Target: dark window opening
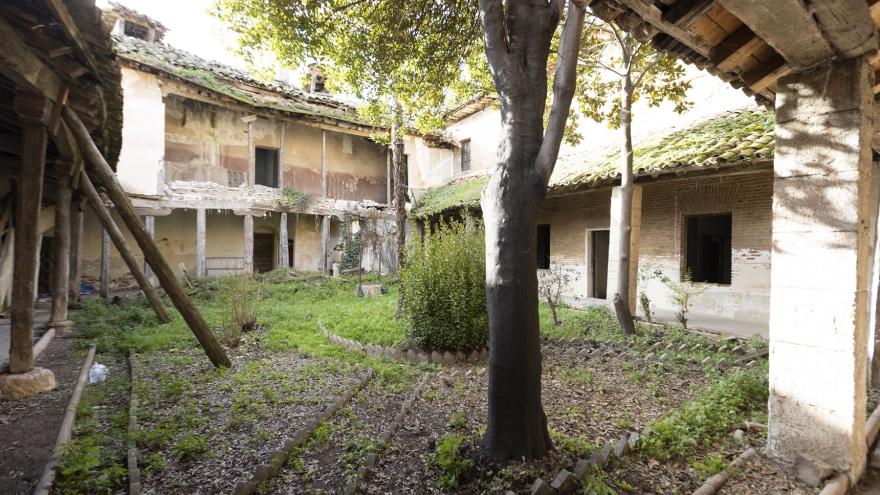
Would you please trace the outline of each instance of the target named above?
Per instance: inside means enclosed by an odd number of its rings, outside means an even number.
[[[256,148],[255,153],[255,184],[274,188],[278,188],[278,150],[263,148]]]
[[[271,233],[255,233],[253,237],[253,264],[255,272],[264,273],[274,270],[275,235]]]
[[[126,21],[124,23],[123,30],[125,35],[131,37],[138,38],[144,40],[149,41],[149,28],[139,24],[133,23]]]
[[[537,226],[537,261],[538,269],[550,269],[550,224],[541,224]]]
[[[701,282],[721,284],[731,284],[732,230],[732,214],[722,214],[720,215],[710,215],[686,217],[686,268],[690,270],[693,282]]]
[[[471,143],[470,138],[461,142],[461,171],[464,172],[470,170],[471,162]]]

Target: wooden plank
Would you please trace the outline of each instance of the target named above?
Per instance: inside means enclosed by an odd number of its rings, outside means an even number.
[[[790,64],[796,68],[807,68],[830,58],[834,55],[834,51],[827,41],[808,8],[802,0],[775,0],[771,2],[764,0],[718,0],[721,4],[773,48]]]
[[[666,22],[682,27],[686,28],[702,17],[711,9],[715,6],[716,0],[678,0],[662,13],[662,19]]]
[[[755,70],[743,76],[743,80],[747,86],[755,92],[759,92],[771,85],[779,78],[792,70],[787,66],[784,58],[777,54],[766,61]]]
[[[69,177],[63,177],[57,183],[55,210],[54,238],[53,247],[54,251],[53,270],[51,278],[52,300],[52,309],[51,320],[48,326],[56,328],[62,333],[69,331],[70,327],[67,310],[69,293],[71,230],[71,222],[70,217],[72,194]]]
[[[39,93],[46,98],[54,99],[59,93],[63,84],[53,70],[43,63],[19,37],[14,28],[9,24],[7,20],[0,17],[0,44],[3,48],[0,52],[0,72],[17,84],[19,88]]]
[[[107,299],[109,296],[109,287],[110,255],[110,239],[108,231],[106,228],[102,228],[101,233],[101,266],[99,282],[99,296],[103,299]]]
[[[99,81],[101,78],[97,63],[86,40],[85,40],[76,23],[62,0],[46,0],[47,4],[61,24],[64,30],[72,42],[77,51],[83,58],[94,75]]]
[[[119,183],[115,174],[100,152],[83,124],[73,111],[67,106],[64,111],[64,119],[74,134],[81,150],[87,160],[90,172],[95,174],[102,182],[111,200],[153,269],[163,289],[177,308],[214,365],[218,367],[229,367],[231,362],[201,315],[189,300],[179,284],[171,268],[165,260],[154,240],[147,235],[127,195]]]
[[[72,209],[71,222],[71,241],[70,260],[69,301],[76,302],[80,302],[80,288],[81,258],[84,221],[84,200],[78,193]]]
[[[648,23],[675,38],[680,42],[704,57],[708,57],[712,47],[698,36],[685,29],[667,21],[663,20],[661,11],[657,7],[652,4],[648,5],[639,0],[619,0],[619,2],[640,16]]]
[[[712,49],[709,57],[711,61],[723,70],[728,71],[735,67],[739,66],[744,58],[748,57],[751,52],[759,46],[766,44],[752,32],[747,26],[744,25],[732,33]]]

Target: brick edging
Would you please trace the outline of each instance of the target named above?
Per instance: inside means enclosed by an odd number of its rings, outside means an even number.
[[[132,352],[129,355],[130,379],[130,389],[131,387],[129,410],[127,463],[129,482],[129,495],[139,495],[141,490],[140,473],[137,462],[138,456],[137,444],[135,440],[137,432],[137,410],[139,402],[136,391],[136,387],[139,377],[139,364],[136,354]]]
[[[394,418],[387,429],[383,433],[380,438],[381,443],[380,452],[387,448],[392,438],[400,428],[405,417],[410,411],[412,404],[421,391],[427,381],[429,374],[425,373],[407,398],[402,404],[398,413]],[[356,477],[351,483],[347,485],[343,493],[346,495],[353,495],[359,492],[362,486],[367,480],[371,472],[377,461],[377,453],[370,453],[367,457],[365,463],[358,468]]]
[[[643,435],[637,432],[622,433],[617,440],[606,440],[601,450],[593,452],[589,459],[579,459],[572,472],[564,468],[558,471],[552,482],[548,483],[541,478],[537,478],[533,483],[530,489],[530,494],[541,495],[557,494],[564,495],[569,495],[577,492],[583,479],[594,471],[594,469],[606,466],[612,458],[622,458],[638,445]],[[507,494],[514,493],[508,490]]]
[[[280,449],[274,452],[270,460],[266,463],[260,464],[255,467],[253,476],[250,481],[239,481],[232,491],[232,495],[250,495],[256,492],[259,485],[277,475],[288,459],[294,449],[303,445],[311,436],[320,424],[330,419],[359,392],[360,392],[375,375],[370,369],[363,377],[344,394],[336,398],[324,411],[318,419],[311,420],[303,427],[295,432],[292,437],[284,440]]]
[[[353,352],[363,352],[369,357],[378,359],[383,358],[389,360],[414,364],[430,363],[450,365],[458,363],[483,361],[488,359],[488,349],[466,353],[459,351],[455,353],[448,351],[442,353],[435,351],[429,353],[412,349],[404,351],[400,349],[374,344],[365,344],[333,334],[318,320],[317,325],[322,334],[333,343]]]
[[[741,466],[757,454],[755,448],[751,447],[743,452],[734,460],[720,472],[707,479],[692,495],[713,495],[725,485],[732,473],[738,471]]]

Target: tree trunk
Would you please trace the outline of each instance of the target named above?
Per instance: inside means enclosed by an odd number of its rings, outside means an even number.
[[[394,196],[397,231],[397,244],[398,274],[402,269],[405,262],[406,224],[407,220],[405,207],[406,193],[404,151],[404,144],[401,131],[403,118],[401,106],[398,102],[394,100],[393,107],[394,118],[391,133],[392,140],[391,144],[394,175]],[[399,282],[398,299],[396,317],[399,318],[403,316],[404,292],[402,278],[398,276]]]
[[[488,424],[483,443],[488,456],[497,460],[541,457],[552,447],[541,399],[541,356],[538,309],[537,255],[536,242],[537,217],[558,153],[574,89],[576,60],[583,26],[584,1],[571,1],[561,39],[554,86],[554,99],[546,131],[543,122],[547,91],[547,62],[551,40],[559,21],[565,1],[523,0],[505,5],[499,0],[480,0],[486,53],[501,104],[502,133],[497,166],[483,194],[481,202],[486,231],[486,286],[490,339],[488,403]]]
[[[618,247],[619,259],[617,286],[617,291],[613,299],[615,310],[623,333],[627,335],[634,335],[636,331],[629,303],[630,285],[630,267],[633,197],[633,155],[631,126],[632,122],[631,115],[633,91],[633,84],[629,70],[621,79],[621,129],[623,133],[623,141],[621,145],[621,157],[620,162],[621,172],[619,230],[619,243]],[[624,60],[624,66],[630,65]]]

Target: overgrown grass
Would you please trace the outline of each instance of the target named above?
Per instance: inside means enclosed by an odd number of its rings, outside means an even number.
[[[697,397],[686,402],[682,407],[671,412],[648,426],[640,448],[644,452],[653,457],[664,460],[674,458],[678,458],[692,454],[698,447],[710,444],[722,436],[729,434],[733,427],[753,412],[763,410],[768,398],[768,369],[766,361],[755,367],[736,370],[725,376],[718,378],[711,384],[702,390]]]

